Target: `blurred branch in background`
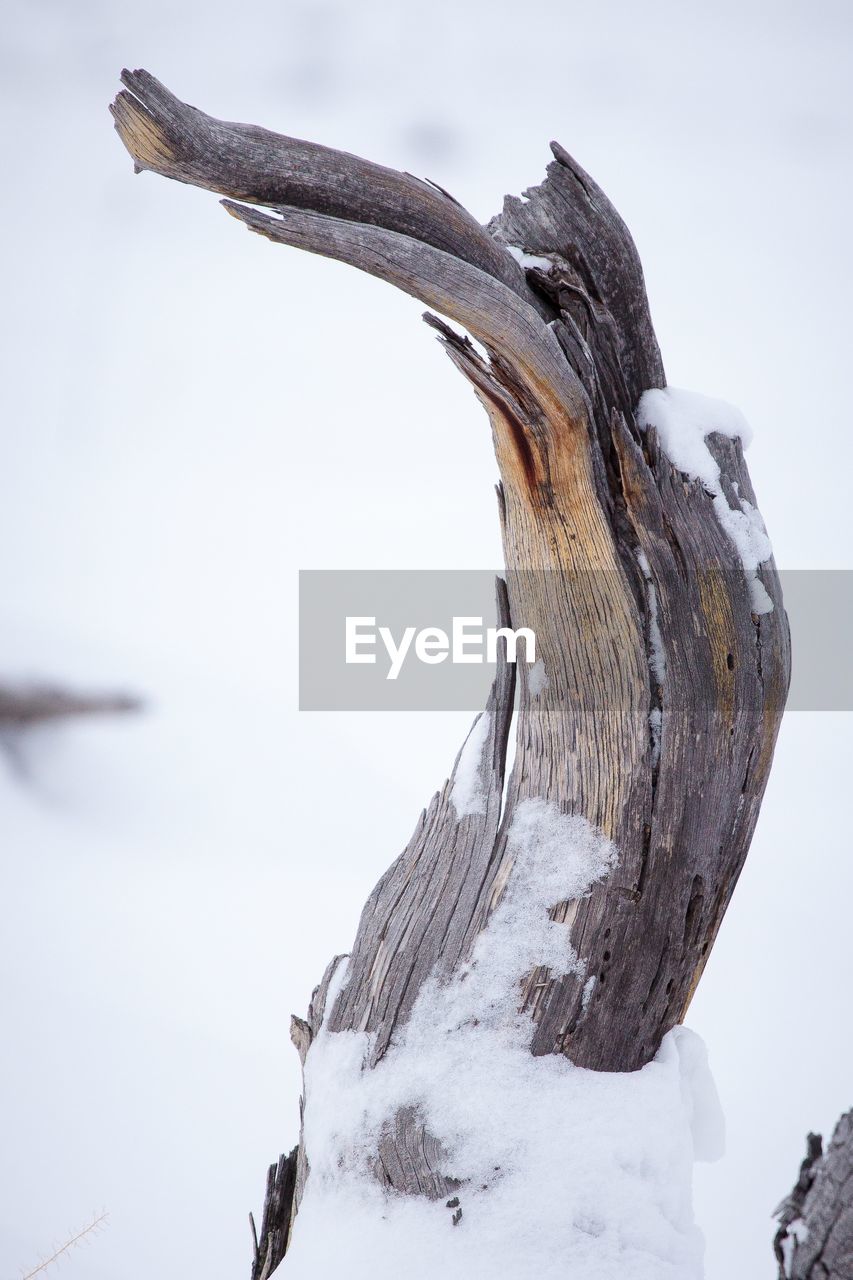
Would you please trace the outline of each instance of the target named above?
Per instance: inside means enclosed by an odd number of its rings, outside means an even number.
[[[139,698],[126,692],[74,691],[57,684],[35,681],[5,681],[0,677],[0,749],[14,773],[23,781],[30,776],[30,766],[24,744],[33,729],[42,729],[82,717],[109,716],[140,711],[145,703]]]
[[[28,728],[49,722],[78,716],[107,715],[139,711],[143,706],[142,701],[134,695],[118,692],[74,692],[57,685],[33,682],[16,684],[0,682],[0,733]]]

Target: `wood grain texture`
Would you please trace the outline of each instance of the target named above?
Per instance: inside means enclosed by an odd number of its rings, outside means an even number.
[[[256,126],[220,121],[179,100],[146,70],[122,71],[121,79],[127,90],[120,92],[111,108],[117,131],[134,159],[137,171],[150,171],[242,201],[275,208],[282,206],[397,232],[459,258],[503,282],[537,306],[542,305],[526,284],[524,273],[458,202],[435,184],[312,142],[286,137]]]
[[[534,629],[547,680],[534,691],[522,665],[514,709],[512,671],[501,665],[490,698],[484,813],[457,818],[451,800],[453,777],[431,801],[406,849],[378,884],[365,907],[342,988],[326,1009],[335,960],[293,1032],[303,1063],[319,1027],[370,1032],[373,1065],[388,1051],[428,976],[447,977],[468,958],[511,873],[510,830],[520,803],[539,798],[587,819],[618,846],[617,865],[580,900],[553,904],[552,917],[565,921],[585,972],[562,977],[537,969],[519,986],[519,1006],[529,1011],[532,1053],[565,1053],[577,1064],[602,1070],[635,1070],[652,1058],[664,1034],[683,1018],[739,875],[757,818],[787,692],[790,662],[788,629],[774,564],[768,560],[759,573],[774,610],[753,615],[749,581],[703,487],[672,468],[652,430],[640,431],[634,415],[641,394],[666,384],[637,251],[622,220],[596,184],[557,143],[543,184],[507,201],[486,229],[436,187],[354,158],[248,126],[225,124],[182,104],[145,72],[126,73],[113,110],[118,131],[138,167],[227,194],[227,211],[272,241],[335,257],[403,289],[440,314],[425,317],[488,414],[501,478],[498,498],[507,573],[497,599],[500,619]],[[384,1185],[404,1193],[443,1196],[455,1186],[442,1173],[442,1147],[410,1107],[392,1118],[376,1152],[375,1173]],[[755,500],[739,443],[715,435],[710,441],[730,504]],[[311,1173],[302,1143],[297,1157],[294,1210]],[[517,754],[503,795],[506,745],[513,716]],[[523,271],[512,254],[520,250],[538,260]],[[652,650],[659,643],[665,655],[665,678]],[[446,323],[460,324],[483,349]]]
[[[809,1134],[807,1142],[807,1154],[793,1190],[775,1212],[780,1225],[774,1241],[780,1280],[853,1280],[853,1110],[840,1117],[827,1151],[823,1153],[820,1135]]]
[[[298,1148],[294,1148],[288,1155],[282,1155],[277,1163],[269,1167],[260,1238],[256,1234],[254,1219],[250,1214],[250,1222],[253,1240],[253,1260],[251,1280],[267,1280],[282,1260],[286,1252],[294,1211]]]
[[[452,798],[461,749],[448,781],[422,814],[408,846],[380,880],[364,907],[345,983],[329,1016],[329,1028],[334,1031],[348,1029],[373,1032],[371,1061],[374,1065],[385,1053],[398,1023],[405,1021],[426,978],[434,972],[446,978],[467,954],[472,928],[478,916],[495,849],[500,817],[506,750],[513,704],[515,667],[505,662],[505,645],[501,642],[497,673],[485,711],[489,725],[481,760],[479,786],[487,800],[483,811],[458,816]],[[497,625],[509,625],[506,586],[498,581]]]

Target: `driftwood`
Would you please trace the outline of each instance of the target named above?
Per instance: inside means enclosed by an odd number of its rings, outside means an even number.
[[[364,909],[345,985],[329,1010],[324,1007],[335,959],[314,995],[307,1020],[294,1019],[294,1037],[303,1059],[319,1026],[372,1032],[374,1063],[381,1058],[430,974],[449,975],[465,961],[500,897],[511,867],[506,835],[519,804],[537,797],[587,819],[618,846],[618,865],[580,901],[553,905],[553,919],[565,920],[586,973],[555,977],[542,968],[530,974],[518,998],[530,1015],[532,1053],[564,1053],[579,1065],[606,1071],[632,1071],[650,1061],[666,1032],[683,1019],[746,856],[767,779],[789,680],[789,637],[775,566],[767,559],[759,574],[773,610],[755,614],[752,584],[702,485],[674,468],[652,430],[641,430],[634,415],[643,392],[666,386],[637,251],[618,213],[584,170],[556,142],[545,180],[482,228],[441,188],[354,157],[249,126],[218,121],[181,102],[146,72],[124,72],[112,116],[137,168],[220,192],[227,212],[270,240],[339,259],[390,282],[464,328],[482,349],[433,314],[425,317],[489,415],[500,473],[499,504],[507,573],[498,601],[503,618],[534,630],[548,682],[532,690],[526,668],[500,667],[489,701],[488,743],[482,757],[483,812],[458,818],[450,801],[453,776],[421,817],[408,847],[381,880]],[[377,1177],[399,1191],[451,1198],[455,1185],[442,1173],[442,1151],[413,1114],[400,1113],[377,1154]],[[255,1275],[268,1274],[277,1263],[310,1170],[300,1148],[292,1205],[276,1191],[281,1178],[274,1165],[265,1231],[256,1251]],[[727,503],[738,512],[754,496],[738,439],[709,437]],[[513,716],[517,755],[504,797],[504,761]]]
[[[774,1243],[780,1280],[853,1280],[853,1110],[840,1117],[827,1151],[823,1152],[821,1135],[808,1134],[807,1153],[801,1167],[798,1179],[791,1193],[775,1211],[779,1226]]]

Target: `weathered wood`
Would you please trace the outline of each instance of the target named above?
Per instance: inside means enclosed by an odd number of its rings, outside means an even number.
[[[256,1234],[254,1218],[250,1215],[253,1242],[253,1262],[251,1280],[267,1280],[283,1258],[286,1251],[294,1208],[298,1148],[294,1148],[289,1154],[280,1156],[278,1163],[269,1167],[260,1238]]]
[[[148,72],[123,70],[121,78],[128,91],[119,93],[111,108],[117,130],[134,159],[137,171],[147,170],[241,200],[276,208],[283,206],[397,232],[457,257],[494,276],[539,307],[519,265],[505,255],[473,217],[443,189],[417,178],[317,144],[283,136],[255,126],[220,121],[179,100]]]
[[[780,1280],[853,1280],[853,1110],[840,1117],[829,1147],[824,1154],[820,1135],[808,1134],[807,1154],[792,1192],[775,1211],[779,1226],[774,1242]]]
[[[789,634],[773,560],[759,569],[773,611],[753,613],[753,587],[704,487],[673,468],[652,430],[641,430],[635,415],[642,392],[665,384],[637,251],[623,222],[595,183],[556,143],[546,179],[482,229],[444,193],[416,179],[249,126],[222,124],[181,103],[144,72],[126,73],[113,110],[117,127],[137,166],[228,194],[227,211],[270,240],[331,256],[389,281],[462,326],[482,344],[485,354],[434,314],[426,317],[489,415],[500,473],[499,506],[507,571],[498,609],[514,626],[534,629],[546,679],[532,688],[525,666],[519,670],[514,771],[501,794],[512,700],[512,675],[501,666],[490,698],[483,813],[454,815],[451,778],[422,817],[407,849],[382,879],[365,907],[343,985],[327,1011],[331,966],[294,1036],[303,1059],[319,1027],[371,1032],[371,1063],[383,1058],[429,976],[448,976],[464,963],[499,901],[512,867],[510,831],[520,804],[536,798],[583,817],[616,844],[619,861],[581,900],[552,905],[583,965],[567,976],[531,972],[519,993],[519,1006],[530,1011],[533,1053],[565,1052],[579,1066],[630,1071],[650,1061],[666,1032],[683,1018],[746,855],[766,782],[789,679]],[[409,1108],[387,1128],[375,1157],[377,1177],[397,1191],[438,1196],[453,1188],[441,1172],[441,1146]],[[715,435],[710,440],[726,500],[735,512],[754,499],[739,442]],[[311,1171],[300,1146],[295,1205]]]
[[[375,1064],[385,1053],[397,1024],[406,1020],[424,980],[435,970],[446,977],[468,952],[472,930],[476,929],[483,896],[483,884],[489,875],[498,832],[504,776],[503,771],[513,703],[515,667],[506,663],[501,653],[497,675],[484,713],[488,718],[488,729],[482,756],[480,786],[487,800],[483,811],[457,816],[452,797],[461,750],[448,781],[422,814],[409,845],[381,879],[364,907],[349,966],[348,979],[330,1015],[330,1029],[355,1028],[375,1032],[371,1058]],[[509,618],[505,584],[498,582],[498,626],[508,626]]]
[[[534,281],[549,294],[561,314],[563,324],[587,344],[591,358],[585,365],[605,387],[605,394],[630,418],[644,389],[665,385],[663,365],[650,318],[641,261],[628,229],[602,190],[558,142],[550,143],[554,161],[548,167],[547,179],[524,201],[515,196],[506,196],[502,213],[490,221],[489,231],[503,243],[523,248],[526,253],[559,263],[559,274],[532,267]]]

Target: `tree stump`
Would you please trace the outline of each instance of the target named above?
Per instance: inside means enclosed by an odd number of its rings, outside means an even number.
[[[636,247],[619,215],[589,175],[555,142],[546,178],[482,228],[444,189],[352,156],[249,126],[218,121],[181,102],[145,71],[124,72],[112,116],[137,168],[217,191],[228,213],[269,240],[339,259],[392,283],[438,312],[425,317],[489,416],[501,480],[498,493],[507,574],[498,587],[499,619],[536,632],[540,677],[501,661],[489,700],[447,782],[417,823],[412,839],[367,902],[349,960],[333,959],[313,997],[307,1019],[294,1019],[294,1039],[305,1064],[320,1033],[365,1036],[367,1073],[392,1054],[425,991],[448,990],[476,971],[490,925],[517,900],[523,853],[563,830],[575,866],[582,846],[586,875],[545,905],[570,962],[534,952],[524,975],[507,972],[505,998],[523,1014],[531,1055],[559,1055],[595,1072],[635,1072],[653,1059],[665,1035],[683,1019],[746,857],[768,775],[789,681],[789,636],[778,579],[744,460],[740,424],[713,402],[667,390]],[[400,1107],[375,1143],[374,1176],[389,1191],[453,1202],[464,1179],[416,1106]],[[295,1155],[271,1169],[268,1202],[252,1276],[267,1277],[282,1258],[311,1170],[304,1140]],[[476,751],[477,803],[466,809],[453,803],[461,760],[468,774]],[[505,787],[504,770],[509,733],[515,732],[515,763]]]

